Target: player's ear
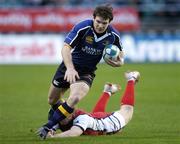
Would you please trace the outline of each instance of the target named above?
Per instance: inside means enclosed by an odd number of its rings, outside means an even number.
[[[93,16],[93,20],[95,21],[96,16]]]

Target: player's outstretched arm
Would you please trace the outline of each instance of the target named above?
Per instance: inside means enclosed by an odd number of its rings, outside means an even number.
[[[53,134],[55,135],[49,134],[48,133],[48,138],[56,138],[71,137],[75,137],[80,136],[83,132],[83,131],[80,127],[76,126],[72,126],[71,129],[61,133]]]

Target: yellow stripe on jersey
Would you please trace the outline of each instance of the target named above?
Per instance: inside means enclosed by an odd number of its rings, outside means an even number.
[[[61,104],[58,108],[61,112],[61,113],[67,117],[71,114],[63,108]]]

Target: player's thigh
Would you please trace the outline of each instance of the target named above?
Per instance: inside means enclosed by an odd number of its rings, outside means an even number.
[[[48,100],[49,104],[55,104],[59,99],[60,98],[62,97],[67,89],[68,88],[61,88],[55,87],[52,83],[49,89]]]
[[[74,83],[70,85],[70,94],[68,100],[69,101],[67,101],[70,106],[73,106],[79,102],[82,98],[86,96],[89,90],[89,85],[86,83],[82,81],[81,81]]]
[[[134,107],[129,105],[122,105],[120,109],[121,110],[116,111],[119,113],[124,117],[126,125],[130,120],[131,120],[133,115]]]

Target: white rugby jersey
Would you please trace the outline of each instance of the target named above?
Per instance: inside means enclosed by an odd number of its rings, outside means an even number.
[[[106,117],[102,118],[94,118],[93,116],[86,114],[80,115],[76,118],[74,119],[73,124],[74,126],[78,126],[79,127],[83,130],[83,134],[90,135],[95,135],[110,134],[115,133],[122,129],[125,125],[125,121],[122,115],[117,112],[115,112],[110,115]]]

